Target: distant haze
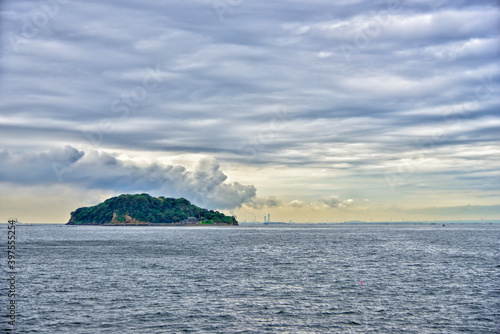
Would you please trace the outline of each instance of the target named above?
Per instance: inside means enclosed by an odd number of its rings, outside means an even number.
[[[78,207],[93,205],[118,194],[146,192],[154,196],[185,197],[197,205],[237,215],[239,221],[263,220],[269,213],[272,221],[299,221],[500,219],[500,61],[500,6],[498,1],[395,0],[387,1],[227,1],[121,1],[111,2],[71,0],[5,1],[0,6],[1,48],[0,69],[0,223],[16,216],[21,222],[67,222],[70,212]]]

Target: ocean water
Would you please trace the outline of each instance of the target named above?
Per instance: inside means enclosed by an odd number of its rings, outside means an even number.
[[[342,225],[326,227],[164,227],[32,226],[17,226],[17,305],[15,333],[377,333],[500,333],[500,225],[465,224],[429,225]],[[2,292],[2,308],[6,314],[7,296]],[[4,269],[7,261],[5,250],[1,259]],[[0,231],[8,238],[5,224]],[[11,328],[3,317],[3,328]]]

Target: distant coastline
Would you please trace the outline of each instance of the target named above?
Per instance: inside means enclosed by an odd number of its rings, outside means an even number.
[[[388,221],[379,221],[373,222],[357,221],[335,222],[317,222],[319,223],[311,222],[252,222],[244,221],[239,223],[240,226],[249,226],[253,225],[257,226],[270,226],[268,227],[277,226],[325,226],[348,225],[420,225],[432,225],[430,226],[438,225],[442,226],[442,224],[456,225],[459,224],[500,224],[500,220],[437,220],[435,221],[406,221],[402,222]]]

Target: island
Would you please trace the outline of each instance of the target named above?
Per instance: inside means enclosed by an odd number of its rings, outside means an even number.
[[[159,226],[163,225],[174,226],[211,225],[238,225],[236,218],[216,211],[201,208],[192,204],[186,198],[166,198],[162,196],[157,198],[145,193],[140,194],[125,194],[110,198],[97,205],[89,207],[81,207],[71,213],[71,217],[69,221],[66,225],[95,225],[118,226]]]

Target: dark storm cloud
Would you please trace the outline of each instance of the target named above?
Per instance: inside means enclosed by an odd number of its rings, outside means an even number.
[[[246,1],[122,1],[118,2],[48,0],[44,1],[6,1],[1,8],[2,38],[0,93],[0,137],[5,148],[21,152],[40,148],[48,150],[63,144],[94,149],[205,153],[227,161],[259,165],[319,166],[350,171],[359,175],[382,175],[402,167],[394,162],[424,154],[426,158],[441,159],[445,147],[452,153],[458,148],[466,151],[450,155],[446,165],[459,169],[465,177],[475,166],[461,164],[463,156],[471,156],[483,146],[498,143],[499,102],[494,99],[500,89],[499,42],[498,26],[500,11],[497,1],[284,1],[280,2]],[[134,173],[138,189],[142,183],[153,186],[137,167],[117,163],[127,173],[114,177],[108,167],[90,174],[91,166],[83,163],[86,177],[73,181],[90,186],[119,187],[118,179]],[[235,184],[226,190],[220,182],[221,199],[228,204],[234,191],[236,201],[226,207],[236,206],[252,197],[252,190]],[[29,174],[31,182],[49,182],[50,169],[41,169]],[[478,164],[492,166],[496,161],[487,155]],[[286,117],[276,120],[281,105],[286,108]],[[171,173],[152,165],[152,173]],[[96,157],[98,166],[109,166]],[[256,201],[255,206],[268,205]]]
[[[0,181],[20,185],[49,185],[57,183],[85,188],[111,190],[118,192],[140,192],[145,191],[166,196],[182,196],[190,199],[195,203],[221,209],[232,209],[240,206],[246,202],[252,201],[256,193],[255,187],[251,185],[243,185],[236,182],[230,183],[226,182],[227,177],[220,169],[218,162],[213,158],[202,158],[191,172],[182,165],[167,165],[155,163],[143,164],[122,161],[107,153],[93,151],[86,153],[67,145],[64,149],[54,149],[48,152],[36,153],[12,153],[5,150],[0,151],[2,162],[0,166]]]

